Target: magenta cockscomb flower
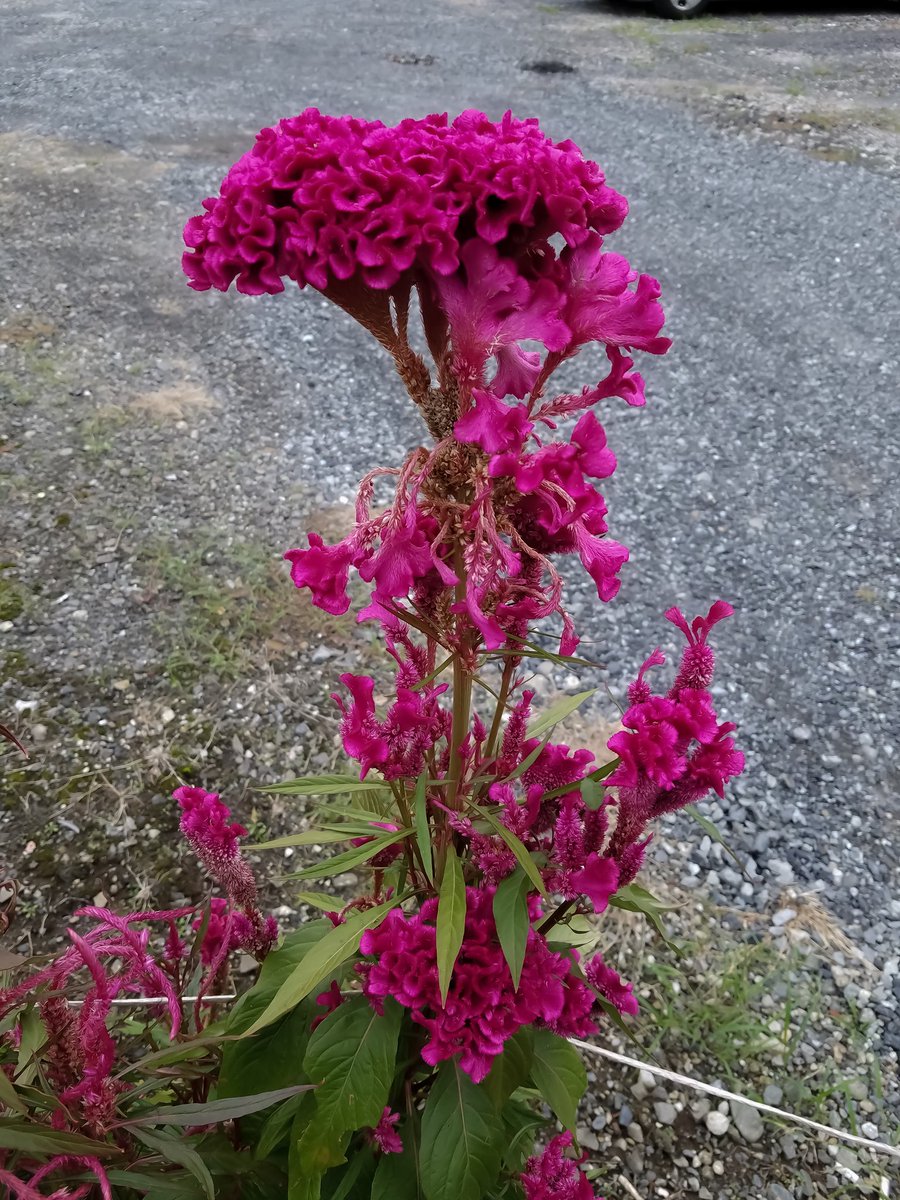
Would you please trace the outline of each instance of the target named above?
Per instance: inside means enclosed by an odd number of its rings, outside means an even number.
[[[446,615],[465,614],[488,650],[500,649],[528,622],[557,613],[563,622],[561,649],[571,654],[578,641],[561,601],[561,580],[550,558],[577,553],[605,603],[615,596],[628,549],[607,537],[606,503],[592,482],[609,476],[617,465],[597,417],[583,411],[616,394],[632,404],[643,403],[643,381],[622,349],[666,352],[659,283],[603,248],[603,238],[621,225],[628,206],[572,142],[554,143],[534,121],[505,116],[497,123],[476,112],[403,121],[396,127],[309,110],[264,131],[185,230],[185,269],[195,289],[236,287],[252,294],[281,291],[286,279],[318,288],[364,325],[393,356],[401,378],[438,443],[433,451],[413,450],[400,470],[376,469],[359,488],[356,529],[335,547],[310,532],[308,546],[287,551],[295,584],[311,591],[314,603],[332,614],[347,611],[350,567],[372,586],[372,602],[363,612],[391,628],[409,600],[462,582],[464,593]],[[553,372],[590,342],[604,344],[611,367],[605,379],[575,395],[545,396]],[[415,289],[436,378],[406,336]],[[374,479],[387,476],[397,478],[393,504],[375,514],[370,511]],[[557,417],[584,412],[570,439],[543,440]],[[467,529],[466,571],[458,581],[451,544],[460,529]]]
[[[554,1137],[542,1153],[529,1159],[520,1178],[526,1200],[595,1200],[595,1194],[589,1180],[579,1168],[578,1163],[564,1153],[572,1144],[572,1134],[567,1132]]]
[[[394,909],[377,929],[364,933],[360,952],[376,961],[361,964],[364,992],[377,1009],[389,995],[411,1012],[412,1019],[429,1033],[421,1057],[433,1065],[459,1055],[460,1066],[476,1083],[484,1078],[506,1041],[523,1025],[536,1024],[565,1035],[584,1036],[594,1031],[592,991],[571,972],[571,960],[550,950],[538,931],[531,929],[518,990],[513,989],[510,972],[496,934],[492,909],[493,888],[468,888],[464,939],[445,1004],[441,1003],[436,958],[436,900],[427,900],[418,914],[408,917]],[[539,904],[532,900],[533,916],[539,916]]]
[[[467,240],[495,247],[524,236],[545,241],[556,233],[575,246],[592,230],[607,234],[620,226],[628,210],[625,199],[606,185],[601,171],[570,142],[553,143],[534,120],[518,120],[508,114],[497,124],[478,112],[466,112],[450,123],[445,115],[405,120],[395,127],[356,118],[327,116],[312,108],[261,132],[253,149],[235,164],[222,184],[220,196],[204,201],[205,212],[187,222],[184,267],[194,289],[226,288],[232,283],[248,294],[283,291],[285,278],[323,290],[358,276],[371,288],[389,289],[415,269],[441,279],[457,272]]]
[[[615,1006],[621,1014],[637,1015],[639,1010],[638,1000],[633,993],[633,984],[625,982],[612,967],[608,967],[600,955],[596,955],[584,965],[585,977],[598,993]]]

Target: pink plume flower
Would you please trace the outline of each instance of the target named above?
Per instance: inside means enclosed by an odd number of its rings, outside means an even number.
[[[595,1195],[588,1179],[579,1168],[577,1162],[566,1156],[565,1152],[572,1144],[572,1134],[567,1132],[553,1138],[541,1155],[530,1157],[520,1178],[524,1190],[525,1200],[594,1200]]]
[[[396,1129],[400,1119],[400,1114],[392,1111],[390,1107],[386,1106],[376,1127],[369,1131],[368,1140],[384,1154],[402,1153],[403,1149],[402,1139]]]
[[[706,689],[711,683],[715,666],[715,655],[707,640],[709,633],[716,624],[735,613],[733,607],[725,601],[719,600],[710,607],[706,617],[698,616],[689,624],[680,609],[673,607],[666,611],[665,617],[685,634],[688,644],[684,651],[679,671],[672,688],[673,692],[681,688]]]
[[[236,903],[242,906],[251,906],[256,902],[257,888],[250,868],[240,854],[239,841],[248,831],[237,822],[229,823],[230,809],[220,800],[219,795],[194,786],[182,786],[172,793],[182,810],[181,829],[206,870]]]

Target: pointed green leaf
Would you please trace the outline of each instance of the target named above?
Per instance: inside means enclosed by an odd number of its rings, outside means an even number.
[[[493,902],[493,913],[498,936],[513,980],[514,990],[518,991],[525,955],[529,931],[531,927],[527,904],[527,897],[530,881],[523,871],[518,870],[501,882],[496,889]]]
[[[497,1109],[501,1110],[515,1090],[525,1084],[529,1077],[534,1051],[534,1032],[531,1027],[525,1026],[518,1030],[516,1034],[505,1042],[501,1054],[494,1059],[490,1072],[481,1085],[491,1097]]]
[[[433,855],[430,824],[428,815],[427,798],[427,774],[423,773],[416,782],[414,801],[414,815],[417,843],[427,877],[429,881],[433,881],[434,875]]]
[[[26,1107],[18,1095],[13,1084],[2,1068],[0,1068],[0,1105],[5,1107],[20,1114],[25,1114],[27,1111]]]
[[[143,1143],[167,1160],[185,1168],[199,1181],[208,1200],[215,1200],[215,1189],[212,1177],[200,1154],[183,1136],[169,1137],[149,1133],[143,1129],[134,1129],[134,1136]]]
[[[532,883],[542,896],[547,896],[543,880],[537,867],[529,852],[518,837],[490,811],[474,803],[470,807],[483,819],[487,822],[496,834],[500,836],[515,856],[519,864]]]
[[[446,1001],[454,966],[463,941],[466,915],[466,892],[461,863],[452,842],[448,844],[443,876],[440,886],[436,926],[436,953],[442,1006]]]
[[[204,1194],[202,1186],[187,1172],[151,1173],[149,1169],[141,1171],[114,1170],[107,1171],[108,1180],[115,1188],[122,1187],[141,1194],[143,1200],[196,1200]],[[84,1182],[95,1182],[94,1177],[84,1176]]]
[[[353,914],[344,922],[324,935],[294,969],[278,989],[266,1008],[246,1032],[253,1034],[271,1024],[293,1008],[322,980],[331,974],[357,951],[362,933],[380,924],[386,914],[405,900],[406,895],[400,895],[374,908]]]
[[[340,906],[340,901],[335,895],[321,892],[304,891],[296,894],[296,898],[297,902],[310,906],[325,912],[332,912],[337,910]]]
[[[359,994],[346,1000],[323,1021],[312,1034],[304,1059],[304,1068],[310,1079],[319,1084],[315,1099],[317,1111],[335,1125],[347,1130],[377,1125],[387,1101],[395,1069],[397,1046],[403,1010],[401,1006],[389,998],[385,1001],[383,1014],[376,1013],[367,999]]]
[[[570,696],[562,697],[541,714],[528,728],[527,735],[530,738],[542,736],[576,710],[596,693],[596,688]]]
[[[503,1139],[503,1124],[491,1098],[484,1089],[475,1084],[451,1061],[442,1066],[429,1094],[422,1117],[421,1144],[421,1177],[426,1200],[480,1200],[494,1184],[499,1172]]]
[[[385,1003],[384,1015],[377,1014],[362,994],[343,1003],[318,1026],[311,1037],[304,1060],[304,1069],[310,1079],[319,1084],[315,1098],[315,1108],[300,1140],[299,1161],[305,1169],[321,1172],[343,1161],[343,1134],[361,1127],[377,1125],[387,1101],[394,1075],[402,1008],[389,998]]]
[[[586,1070],[578,1052],[567,1040],[546,1030],[536,1030],[534,1037],[534,1055],[531,1070],[531,1077],[536,1087],[564,1127],[574,1132],[578,1106],[587,1088]]]
[[[354,827],[347,829],[317,829],[307,830],[243,847],[246,851],[261,851],[309,845],[338,843],[359,835]]]
[[[371,1200],[419,1200],[420,1192],[413,1141],[414,1135],[407,1122],[398,1128],[404,1148],[402,1152],[381,1155],[374,1177],[371,1193]]]
[[[666,929],[661,919],[661,914],[672,910],[672,906],[666,905],[637,883],[632,883],[622,887],[610,897],[610,904],[621,909],[642,914],[668,946],[677,950],[678,948],[668,937]]]
[[[324,774],[319,776],[308,776],[286,781],[259,789],[268,793],[305,796],[314,795],[326,795],[379,790],[387,790],[387,785],[379,781],[361,780],[355,775]]]
[[[711,839],[721,845],[738,866],[742,873],[747,878],[745,865],[734,850],[723,837],[713,821],[700,812],[696,805],[687,805],[685,811],[707,834]]]
[[[313,1084],[302,1084],[249,1096],[229,1097],[203,1103],[190,1103],[160,1107],[123,1122],[129,1127],[153,1125],[202,1126],[240,1118],[265,1109],[301,1093],[312,1090]]]
[[[118,1156],[122,1153],[118,1147],[92,1139],[78,1133],[56,1130],[31,1122],[4,1121],[0,1122],[0,1149],[22,1152],[30,1156],[40,1157],[62,1155],[104,1157]]]
[[[328,877],[340,874],[367,861],[383,850],[413,833],[411,828],[383,834],[374,835],[362,845],[292,873],[284,877],[289,881]]]

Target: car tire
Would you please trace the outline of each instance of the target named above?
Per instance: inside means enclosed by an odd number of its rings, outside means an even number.
[[[672,19],[687,19],[700,15],[708,6],[710,0],[653,0],[653,5],[656,12],[661,16]]]

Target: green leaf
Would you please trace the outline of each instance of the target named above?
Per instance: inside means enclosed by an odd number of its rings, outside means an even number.
[[[325,912],[333,912],[340,907],[340,901],[332,894],[320,892],[306,891],[297,894],[296,899],[298,903],[302,903]]]
[[[242,849],[249,851],[260,851],[310,845],[336,843],[348,840],[358,834],[355,828],[348,829],[319,829],[307,830],[259,843],[242,847]]]
[[[531,1077],[535,1085],[564,1127],[570,1130],[575,1131],[578,1104],[583,1096],[587,1086],[586,1070],[579,1054],[567,1040],[546,1030],[536,1030],[534,1038],[534,1056],[531,1069]]]
[[[427,1200],[480,1200],[496,1180],[500,1167],[503,1136],[503,1124],[491,1098],[485,1090],[473,1083],[452,1060],[442,1066],[432,1087],[422,1117],[421,1150],[421,1172],[423,1189]]]
[[[500,821],[494,814],[478,805],[473,803],[471,807],[480,817],[486,821],[497,835],[501,837],[512,852],[525,873],[542,896],[548,896],[540,873],[530,854],[519,838]]]
[[[285,876],[288,881],[328,877],[340,874],[369,860],[382,850],[409,836],[414,831],[408,828],[382,835],[373,835],[371,840],[364,844]]]
[[[387,902],[374,908],[351,915],[346,921],[325,934],[286,978],[262,1013],[247,1030],[247,1034],[253,1034],[273,1023],[303,1000],[321,980],[330,975],[357,951],[362,934],[368,929],[376,927],[388,912],[406,899],[406,895],[398,895]]]
[[[345,1130],[377,1125],[387,1101],[395,1069],[398,1039],[403,1012],[402,1007],[391,999],[385,1000],[383,1016],[376,1013],[363,995],[356,995],[346,1000],[319,1025],[312,1035],[304,1059],[304,1068],[310,1079],[320,1084],[315,1097],[317,1112]]]
[[[414,1134],[408,1125],[400,1125],[399,1130],[404,1146],[402,1153],[381,1155],[375,1174],[371,1191],[371,1200],[418,1200],[421,1194],[419,1184],[413,1140]]]
[[[597,689],[592,689],[572,696],[563,697],[557,701],[538,717],[528,728],[527,735],[530,738],[542,736],[576,710],[596,693]]]
[[[0,1125],[0,1149],[19,1151],[38,1157],[64,1155],[103,1157],[118,1156],[121,1152],[118,1147],[86,1137],[81,1134],[55,1130],[32,1122],[22,1122],[1,1120]]]
[[[238,1001],[228,1019],[225,1032],[236,1039],[225,1043],[219,1077],[218,1097],[251,1095],[272,1088],[284,1087],[307,1081],[302,1074],[302,1062],[309,1036],[309,1029],[315,1009],[313,1002],[299,1005],[253,1039],[240,1038],[271,1003],[280,988],[312,949],[334,927],[329,920],[318,920],[303,925],[286,935],[281,944],[266,957],[257,982]]]
[[[666,929],[661,919],[661,914],[672,911],[672,906],[668,906],[638,884],[631,883],[622,887],[610,897],[610,904],[624,910],[641,913],[653,927],[666,944],[674,949],[679,948],[669,940]]]
[[[427,803],[427,773],[424,773],[417,779],[414,798],[414,814],[417,842],[427,878],[432,882],[434,877],[433,853]]]
[[[286,781],[259,789],[268,793],[305,796],[360,792],[378,790],[388,790],[387,785],[379,781],[361,780],[355,775],[324,774],[319,776],[308,776]]]
[[[202,1126],[240,1118],[265,1109],[313,1088],[313,1084],[301,1084],[248,1096],[228,1097],[203,1103],[192,1103],[164,1106],[124,1122],[128,1127],[154,1125]]]
[[[508,779],[512,780],[520,777],[535,763],[550,741],[550,733],[547,733],[542,739],[538,745],[533,748],[525,758],[520,761],[510,773]],[[473,779],[472,784],[476,783]]]
[[[704,830],[711,839],[721,845],[738,866],[742,874],[747,878],[745,865],[738,855],[723,837],[713,821],[700,812],[696,805],[687,805],[684,811]]]
[[[149,1171],[109,1170],[107,1174],[110,1184],[116,1187],[123,1187],[140,1193],[143,1200],[194,1200],[203,1195],[203,1188],[189,1172],[150,1173]]]
[[[582,780],[580,787],[580,792],[582,800],[586,807],[592,811],[596,811],[602,806],[606,793],[599,782],[588,777]]]
[[[18,1022],[20,1037],[15,1075],[17,1082],[21,1085],[29,1085],[34,1079],[38,1070],[37,1056],[46,1044],[48,1039],[46,1030],[38,1012],[35,1008],[29,1007],[21,1015]]]
[[[367,1183],[371,1184],[371,1178],[374,1174],[374,1157],[372,1149],[367,1146],[355,1151],[347,1167],[334,1190],[328,1193],[327,1200],[348,1200],[355,1196],[360,1196],[364,1193],[367,1198],[371,1195],[371,1187],[365,1187]]]
[[[461,864],[453,844],[449,843],[440,887],[436,927],[436,953],[442,1006],[446,1001],[453,970],[464,937],[466,913],[466,891]]]
[[[143,1129],[134,1129],[134,1136],[143,1143],[169,1161],[183,1167],[193,1175],[200,1183],[208,1200],[215,1200],[215,1189],[212,1177],[207,1166],[198,1152],[183,1136],[167,1137],[152,1135]]]
[[[16,1092],[15,1088],[3,1069],[0,1067],[0,1105],[5,1106],[6,1108],[24,1115],[28,1112],[26,1107]]]
[[[534,1051],[534,1031],[530,1026],[526,1026],[519,1029],[515,1035],[506,1041],[500,1055],[495,1058],[489,1073],[481,1085],[490,1095],[498,1110],[501,1110],[515,1090],[525,1084],[530,1074]]]
[[[493,913],[498,936],[513,980],[514,990],[518,991],[525,955],[529,931],[531,927],[527,904],[527,895],[530,881],[523,871],[518,870],[498,884],[493,901]]]
[[[266,1159],[278,1145],[287,1136],[300,1107],[308,1099],[313,1100],[309,1093],[303,1093],[285,1101],[268,1117],[263,1125],[253,1148],[254,1157],[260,1160]],[[291,1063],[291,1069],[296,1072],[298,1068],[296,1063]]]

